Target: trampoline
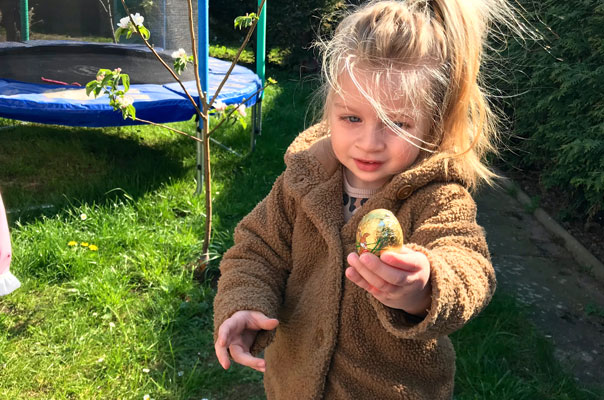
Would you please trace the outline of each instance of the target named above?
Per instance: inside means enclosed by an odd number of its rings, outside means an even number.
[[[128,95],[133,98],[137,118],[156,123],[164,123],[190,120],[195,114],[195,110],[181,87],[165,69],[146,46],[68,41],[29,41],[28,0],[21,0],[21,42],[0,42],[0,117],[36,123],[86,127],[104,127],[141,124],[130,119],[123,119],[121,112],[113,110],[106,96],[95,98],[86,96],[85,84],[96,78],[97,70],[120,68],[130,76],[131,83]],[[261,131],[261,108],[262,92],[265,76],[266,10],[262,9],[256,31],[256,73],[242,66],[236,65],[216,99],[226,104],[238,104],[245,100],[246,106],[252,106],[251,150],[254,150],[256,137]],[[209,0],[197,0],[197,46],[201,91],[213,98],[231,63],[208,57],[209,41]],[[183,13],[184,3],[176,0],[165,0],[156,2],[160,18],[151,17],[150,21],[159,21],[163,47],[181,43],[183,29],[169,29],[170,21],[177,26],[187,26],[189,13]],[[191,65],[180,78],[186,89],[196,103],[200,103]],[[197,142],[197,194],[201,193],[203,184],[203,147]],[[154,48],[168,65],[172,65],[171,52]],[[203,131],[198,119],[196,135],[199,139]],[[114,27],[117,19],[111,21]]]
[[[104,96],[97,98],[85,96],[85,84],[94,79],[100,68],[113,69],[119,67],[130,76],[131,86],[128,95],[132,97],[139,118],[158,123],[176,122],[191,119],[195,111],[181,87],[144,45],[126,45],[118,44],[64,41],[29,41],[25,42],[0,42],[0,117],[38,123],[88,127],[102,127],[139,124],[129,119],[124,120],[119,112],[114,111]],[[254,95],[262,86],[262,79],[248,68],[237,65],[217,98],[226,104],[236,104],[247,98],[246,106],[253,106],[259,99],[260,95]],[[208,93],[212,96],[225,75],[231,63],[209,57],[208,66]],[[180,77],[191,96],[199,103],[191,65]],[[171,53],[159,50],[159,54],[168,65],[172,64]]]

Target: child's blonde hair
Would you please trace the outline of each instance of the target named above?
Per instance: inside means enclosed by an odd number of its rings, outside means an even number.
[[[322,52],[325,104],[322,116],[325,121],[332,94],[340,90],[339,79],[343,72],[349,74],[358,89],[373,106],[382,120],[409,141],[417,143],[417,139],[396,126],[388,116],[393,110],[386,110],[377,99],[383,98],[385,86],[396,85],[390,96],[406,96],[417,110],[428,110],[432,115],[432,128],[430,134],[419,142],[423,157],[442,157],[447,160],[454,158],[456,167],[460,169],[469,187],[474,187],[482,179],[490,183],[495,175],[483,163],[484,154],[495,150],[497,119],[481,86],[481,66],[488,30],[495,23],[502,23],[518,32],[523,28],[517,21],[514,10],[503,0],[417,0],[389,1],[371,1],[343,19],[331,40],[319,43]],[[354,72],[362,72],[372,80],[370,85],[360,84]]]

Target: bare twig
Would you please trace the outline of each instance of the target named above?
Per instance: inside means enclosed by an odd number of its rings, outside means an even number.
[[[209,103],[209,107],[211,107],[222,89],[235,66],[239,59],[241,54],[247,45],[254,31],[259,20],[257,17],[254,21],[248,32],[244,41],[240,47],[235,57],[232,62],[230,67],[222,81],[214,94],[214,95]],[[262,1],[258,9],[258,17],[260,16],[266,0],[262,0]]]
[[[199,142],[202,142],[202,140],[185,132],[176,129],[166,125],[164,124],[158,123],[138,118],[138,117],[133,120],[137,121],[156,126],[161,127],[182,135]]]
[[[109,19],[109,23],[111,30],[113,42],[115,44],[117,43],[117,39],[115,37],[115,30],[113,24],[113,15],[112,13],[111,2],[107,0],[107,4],[105,4],[104,0],[99,0],[99,2],[103,8],[103,9],[108,15]]]
[[[202,113],[197,104],[189,93],[186,89],[183,83],[172,69],[159,55],[155,50],[143,36],[139,30],[126,4],[125,5],[125,0],[120,0],[133,25],[136,31],[143,41],[146,46],[155,56],[162,65],[166,68],[176,81],[177,81],[195,109],[197,114],[203,119],[206,120],[207,117]]]
[[[108,13],[108,11],[106,6],[103,1],[104,0],[98,0],[101,5],[102,6],[104,11],[107,13]]]

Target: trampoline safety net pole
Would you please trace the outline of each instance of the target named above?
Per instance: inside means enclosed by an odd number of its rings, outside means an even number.
[[[21,22],[21,41],[29,41],[29,11],[28,0],[21,0],[20,14]]]
[[[265,81],[266,40],[266,27],[267,1],[262,10],[257,26],[257,47],[256,72],[258,76],[261,80],[263,86]],[[263,91],[258,94],[258,98],[262,98]],[[261,6],[262,0],[258,0],[258,6]]]
[[[256,62],[256,73],[261,81],[261,85],[264,86],[265,80],[266,47],[266,25],[267,5],[268,1],[265,2],[256,27],[257,31]],[[252,109],[252,121],[251,144],[251,149],[254,151],[256,136],[261,134],[262,126],[262,104],[263,90],[257,96],[257,100]],[[258,0],[258,8],[261,4],[263,0]]]
[[[204,98],[208,101],[208,90],[209,72],[208,74],[209,62],[209,0],[198,0],[198,65],[201,88]],[[203,192],[204,180],[204,144],[197,141],[197,185],[196,194],[200,194]],[[197,137],[203,139],[209,128],[209,121],[197,117]],[[207,107],[204,104],[203,109]],[[199,104],[200,108],[203,105]]]

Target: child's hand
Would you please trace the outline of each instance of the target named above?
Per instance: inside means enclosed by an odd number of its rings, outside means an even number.
[[[276,328],[279,323],[277,319],[271,319],[267,317],[262,313],[257,311],[238,311],[229,318],[224,321],[219,328],[217,340],[215,344],[215,351],[220,364],[224,369],[228,369],[230,365],[229,352],[233,360],[239,364],[253,368],[261,372],[265,372],[266,364],[264,359],[253,357],[250,353],[250,348],[254,341],[259,330],[272,330]]]
[[[399,252],[393,251],[385,251],[380,258],[370,253],[363,253],[360,257],[355,253],[350,253],[347,258],[350,267],[345,272],[347,278],[373,295],[379,301],[390,308],[401,309],[410,314],[421,316],[425,316],[431,303],[430,264],[426,256],[422,253],[403,247]]]

